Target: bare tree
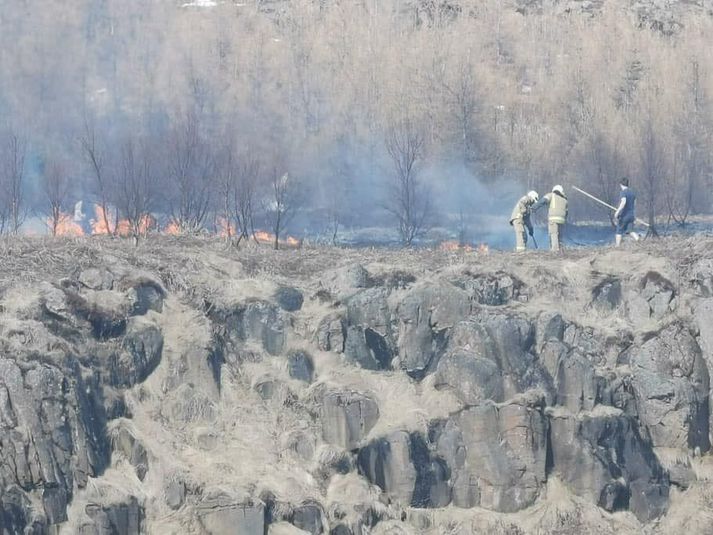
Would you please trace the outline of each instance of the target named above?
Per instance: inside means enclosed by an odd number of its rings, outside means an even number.
[[[101,213],[98,214],[101,220],[99,223],[103,228],[106,234],[115,236],[118,228],[118,214],[115,210],[115,216],[114,221],[110,221],[110,205],[115,194],[107,168],[107,159],[105,147],[98,142],[96,131],[93,122],[85,121],[85,132],[80,141],[85,160],[91,170],[93,181],[93,188],[96,195]]]
[[[66,215],[63,209],[67,201],[70,190],[70,183],[67,172],[63,165],[55,161],[48,165],[43,177],[43,189],[46,199],[47,205],[48,226],[52,235],[56,237]]]
[[[280,174],[277,168],[273,168],[270,178],[270,198],[266,207],[266,211],[271,222],[274,238],[274,250],[279,249],[279,240],[281,235],[299,208],[301,199],[300,194],[300,188],[298,182],[291,178],[288,173]]]
[[[444,80],[443,84],[449,99],[453,117],[455,120],[462,157],[464,162],[470,161],[474,155],[475,145],[473,122],[477,106],[475,81],[474,76],[474,68],[469,54],[458,64],[454,80],[450,83]]]
[[[209,145],[201,133],[198,115],[193,112],[186,112],[174,127],[170,135],[168,153],[168,174],[171,199],[170,203],[172,219],[182,232],[195,232],[202,229],[210,212],[214,188],[215,160],[209,149]]]
[[[656,130],[650,112],[643,120],[640,131],[640,170],[645,196],[646,215],[649,227],[646,235],[657,236],[658,234],[655,225],[660,190],[664,176],[666,165],[663,144],[660,139],[660,135]]]
[[[149,148],[146,143],[139,143],[130,136],[122,146],[120,153],[120,160],[116,176],[118,208],[128,224],[128,233],[133,239],[137,246],[140,238],[146,235],[152,224],[151,211],[155,200],[156,188],[156,176],[151,164],[152,157]]]
[[[431,204],[428,190],[418,179],[418,166],[424,155],[424,140],[422,132],[409,121],[404,121],[393,127],[388,131],[385,142],[387,151],[392,161],[394,170],[388,194],[386,209],[393,215],[397,222],[397,227],[401,241],[404,246],[411,246],[414,240],[427,232],[432,214]]]
[[[240,235],[239,239],[249,239],[249,237],[255,235],[254,220],[254,204],[260,173],[260,162],[256,157],[246,154],[237,165],[236,172],[236,182],[234,191],[233,208],[233,217],[236,222],[236,227],[239,231]]]
[[[3,230],[15,235],[19,232],[19,229],[26,219],[27,211],[25,204],[25,187],[24,183],[25,173],[26,143],[15,131],[10,130],[6,137],[2,160],[2,176],[0,176],[0,182],[2,186],[3,214]]]
[[[708,147],[710,140],[710,129],[705,120],[708,104],[701,82],[698,62],[694,60],[691,64],[690,78],[683,98],[680,114],[676,121],[671,144],[674,150],[670,183],[665,189],[666,204],[670,219],[680,226],[684,226],[695,205],[696,200],[706,201],[708,188],[705,182],[711,166]]]
[[[220,163],[219,182],[219,192],[222,203],[221,209],[222,215],[227,222],[226,237],[229,242],[235,240],[235,245],[255,234],[254,223],[254,203],[260,168],[260,161],[247,151],[242,155],[236,155],[236,151],[230,143],[226,148]]]

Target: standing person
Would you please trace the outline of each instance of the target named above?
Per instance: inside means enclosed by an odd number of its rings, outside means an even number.
[[[514,208],[509,222],[514,228],[516,240],[516,252],[526,251],[527,235],[533,236],[533,227],[530,219],[532,206],[539,200],[538,194],[535,190],[528,192],[524,197],[520,198]]]
[[[545,194],[537,204],[533,206],[532,211],[538,210],[542,205],[546,204],[549,206],[548,217],[548,231],[550,242],[550,250],[556,252],[560,251],[564,227],[568,214],[568,200],[561,185],[555,185],[550,193]]]
[[[635,206],[636,196],[634,191],[629,188],[629,179],[625,177],[620,180],[620,203],[614,215],[614,220],[616,227],[615,243],[618,248],[621,244],[623,234],[630,234],[634,240],[638,241],[639,237],[637,233],[629,230],[629,227],[635,222]]]

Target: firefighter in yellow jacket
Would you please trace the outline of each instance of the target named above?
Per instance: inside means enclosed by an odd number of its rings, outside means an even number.
[[[527,243],[527,235],[533,236],[533,229],[530,217],[532,207],[538,202],[539,198],[537,191],[529,191],[526,195],[519,199],[514,208],[509,222],[514,229],[516,238],[516,252],[526,251]]]
[[[538,210],[542,205],[546,204],[549,206],[548,217],[548,230],[550,242],[550,249],[555,252],[560,250],[564,227],[568,214],[568,202],[561,185],[555,185],[550,193],[545,194],[537,204],[533,206],[532,211]]]

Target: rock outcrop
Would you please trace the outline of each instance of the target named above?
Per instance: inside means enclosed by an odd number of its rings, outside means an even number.
[[[201,254],[203,269],[178,275],[148,252],[143,262],[117,242],[108,261],[97,251],[88,265],[58,264],[51,271],[4,282],[0,289],[0,521],[4,533],[216,533],[275,534],[440,533],[456,517],[469,532],[521,533],[586,531],[664,533],[684,525],[679,490],[701,497],[711,483],[711,370],[713,366],[713,256],[679,263],[678,255],[628,258],[626,250],[609,253],[603,268],[595,252],[569,252],[564,256],[521,257],[517,266],[508,255],[462,257],[463,265],[444,265],[436,253],[340,252],[340,265],[299,276],[288,270],[265,281],[245,277],[240,258],[216,260],[215,282],[208,279],[215,252]],[[234,262],[234,280],[221,280],[222,273]],[[416,254],[406,263],[399,254]],[[567,261],[567,278],[558,268]],[[708,511],[702,497],[695,506]],[[602,515],[599,510],[627,515]]]

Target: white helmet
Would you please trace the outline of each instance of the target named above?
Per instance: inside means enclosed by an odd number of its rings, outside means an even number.
[[[554,193],[558,193],[563,196],[564,196],[564,190],[562,186],[560,185],[556,185],[552,188],[552,192]]]
[[[529,191],[527,195],[529,199],[533,202],[538,202],[539,198],[539,196],[537,192],[533,190],[531,191]]]

